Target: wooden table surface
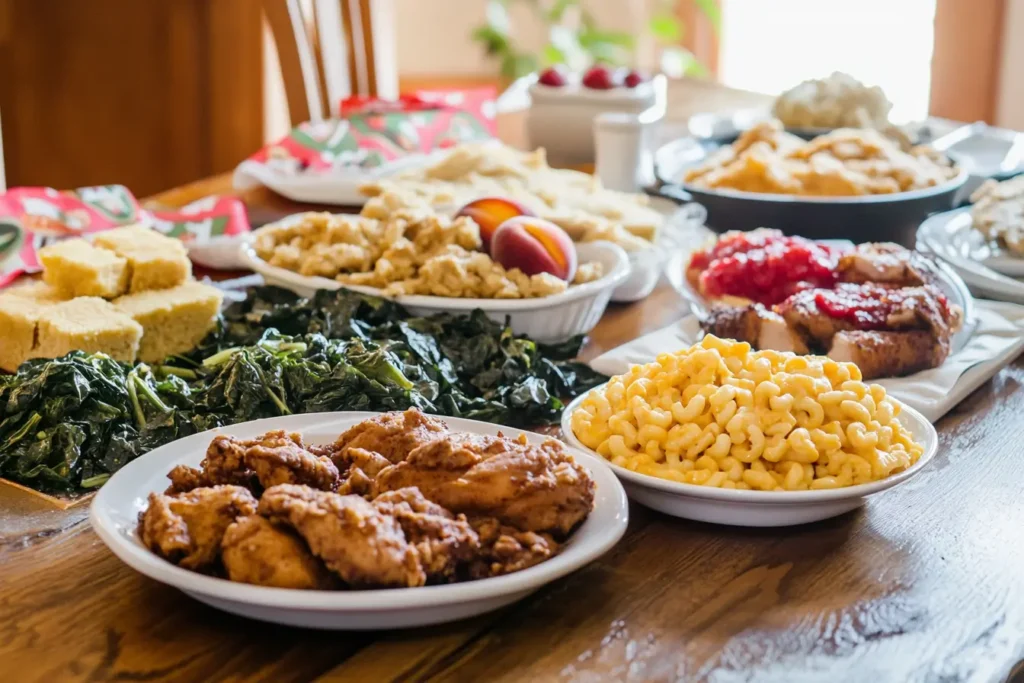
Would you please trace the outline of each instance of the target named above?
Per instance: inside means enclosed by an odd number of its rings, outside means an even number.
[[[1024,672],[1024,361],[1018,359],[939,422],[940,454],[918,478],[870,501],[864,508],[829,521],[778,530],[740,529],[683,521],[632,505],[627,536],[602,559],[496,614],[443,626],[382,633],[332,633],[269,625],[221,613],[127,568],[105,548],[88,524],[86,505],[63,511],[48,508],[31,495],[0,489],[0,681],[308,681],[782,681],[1023,681]],[[612,307],[590,337],[587,358],[677,319],[685,307],[664,283],[645,302]],[[300,208],[263,190],[245,194],[253,224],[259,225]],[[155,197],[159,203],[176,206],[212,193],[231,191],[226,175]]]

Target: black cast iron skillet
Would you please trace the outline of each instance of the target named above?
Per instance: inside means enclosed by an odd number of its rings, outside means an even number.
[[[681,138],[663,145],[655,154],[656,187],[647,189],[649,193],[681,203],[697,202],[707,209],[707,227],[718,233],[734,230],[746,231],[761,227],[777,228],[787,234],[803,236],[812,239],[846,239],[855,242],[895,242],[909,248],[914,249],[918,226],[930,214],[951,209],[958,189],[967,181],[968,173],[963,169],[950,181],[934,187],[892,194],[843,197],[803,197],[694,187],[680,181],[686,168],[702,161],[713,145],[690,138]]]

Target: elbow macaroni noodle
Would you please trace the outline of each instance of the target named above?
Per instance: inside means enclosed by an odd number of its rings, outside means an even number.
[[[828,358],[767,351],[751,352],[751,345],[706,335],[700,343],[678,352],[662,354],[651,364],[633,366],[627,373],[612,378],[605,387],[590,392],[570,418],[573,431],[582,443],[613,463],[630,470],[678,482],[733,489],[773,491],[839,488],[876,481],[912,466],[924,451],[897,418],[900,408],[879,385],[862,383],[860,370],[852,363],[836,362]]]

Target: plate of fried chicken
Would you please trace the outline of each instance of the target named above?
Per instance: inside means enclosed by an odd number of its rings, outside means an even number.
[[[610,549],[625,532],[628,514],[625,492],[610,469],[597,459],[541,435],[465,419],[437,418],[412,409],[393,413],[323,413],[259,420],[197,434],[156,449],[119,470],[101,489],[90,508],[93,527],[112,552],[135,570],[226,611],[261,620],[305,627],[356,630],[412,627],[461,619],[502,607],[589,563]]]
[[[909,375],[938,366],[966,344],[974,328],[973,299],[961,278],[944,264],[922,254],[891,243],[851,244],[783,236],[780,231],[763,229],[742,233],[726,233],[708,247],[676,254],[666,267],[670,283],[689,303],[706,333],[747,342],[757,349],[828,355],[832,359],[856,363],[866,380]]]

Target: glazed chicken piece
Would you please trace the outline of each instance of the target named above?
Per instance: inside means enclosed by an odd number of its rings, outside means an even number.
[[[499,520],[492,518],[479,518],[471,522],[479,537],[481,549],[469,568],[469,575],[474,579],[491,577],[515,572],[543,562],[559,552],[559,544],[548,534],[521,531],[513,527],[502,525]]]
[[[781,315],[789,327],[801,338],[805,340],[807,345],[816,349],[828,349],[833,336],[838,332],[852,329],[856,327],[849,321],[831,317],[820,310],[815,299],[819,290],[807,289],[793,295],[775,307],[775,312]]]
[[[259,513],[272,521],[290,526],[303,537],[314,555],[321,559],[350,586],[414,587],[424,585],[427,577],[420,565],[416,548],[408,543],[401,526],[395,518],[383,513],[362,497],[315,490],[307,486],[285,484],[268,488],[259,501]]]
[[[324,454],[329,454],[340,472],[345,473],[353,463],[358,464],[362,459],[359,455],[352,453],[352,449],[359,449],[380,455],[391,464],[401,462],[415,448],[448,432],[447,425],[439,419],[428,416],[413,407],[403,412],[385,413],[355,425],[339,436],[333,445],[324,450]]]
[[[933,262],[920,254],[893,243],[869,243],[859,245],[852,251],[844,254],[840,257],[836,270],[840,282],[862,283],[869,282],[902,287],[915,287],[927,284],[936,284],[938,280],[938,272]]]
[[[222,561],[229,580],[264,586],[300,589],[329,589],[337,587],[339,581],[311,552],[305,542],[290,529],[273,523],[258,515],[251,515],[237,520],[228,527],[222,541]]]
[[[722,338],[729,338],[749,343],[755,348],[761,350],[769,349],[800,354],[808,353],[808,347],[798,333],[789,327],[783,317],[759,304],[755,303],[743,307],[715,306],[701,324],[706,332]]]
[[[401,527],[408,542],[416,547],[420,564],[425,572],[429,581],[449,581],[454,579],[457,568],[475,557],[480,545],[477,534],[466,520],[464,515],[457,516],[440,506],[425,499],[417,488],[404,488],[383,493],[372,501],[373,506],[379,511],[396,519]]]
[[[155,553],[171,562],[192,570],[207,571],[216,568],[225,531],[238,517],[255,514],[258,502],[246,488],[226,485],[198,488],[179,494],[171,495],[150,493],[148,507],[139,517],[139,532],[142,542]]]
[[[197,487],[230,484],[244,486],[255,492],[282,483],[304,484],[323,490],[333,490],[338,487],[339,472],[329,457],[316,455],[305,447],[300,434],[275,429],[255,439],[245,440],[226,435],[219,435],[214,438],[199,469],[178,465],[167,475],[172,481],[167,493],[187,491]]]
[[[838,333],[834,338],[828,356],[834,360],[853,362],[859,367],[865,380],[905,375],[940,366],[949,354],[950,346],[948,338],[938,338],[929,332],[921,330],[901,331],[866,331],[852,330]]]
[[[593,505],[595,485],[586,470],[578,465],[558,441],[549,439],[539,446],[530,445],[522,434],[518,439],[459,433],[438,438],[413,450],[404,461],[380,471],[375,480],[375,494],[415,486],[431,501],[453,512],[474,516],[491,516],[524,531],[549,532],[560,538],[569,534],[589,513]]]

